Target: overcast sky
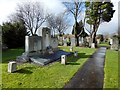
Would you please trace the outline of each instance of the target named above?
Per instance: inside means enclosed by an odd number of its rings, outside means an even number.
[[[1,24],[6,21],[8,20],[8,16],[13,13],[15,12],[16,8],[18,3],[29,1],[36,1],[34,0],[0,0],[0,24]],[[118,26],[118,1],[120,0],[110,0],[113,2],[114,6],[114,10],[116,10],[112,19],[109,23],[102,23],[99,28],[98,33],[102,33],[105,34],[109,33],[113,33],[117,32]],[[62,12],[65,8],[63,4],[62,5],[61,0],[40,0],[36,0],[44,3],[42,4],[50,11],[54,13],[58,13]],[[71,33],[72,26],[69,31],[65,32],[67,33]],[[64,0],[62,0],[62,1],[66,1]]]

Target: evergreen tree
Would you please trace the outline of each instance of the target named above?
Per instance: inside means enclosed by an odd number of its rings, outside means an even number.
[[[24,25],[24,22],[20,21],[21,22],[15,22],[13,23],[9,22],[3,23],[2,28],[2,39],[4,40],[2,40],[4,44],[6,44],[8,48],[12,48],[23,47],[25,43],[25,35],[27,35],[26,29]]]
[[[113,4],[110,2],[100,1],[102,2],[95,2],[91,1],[93,2],[86,2],[85,6],[86,8],[86,14],[85,19],[86,17],[86,21],[90,26],[91,24],[92,29],[91,38],[91,43],[96,43],[96,34],[98,30],[99,26],[102,22],[107,22],[111,21],[111,17],[112,18],[115,11],[114,9],[113,11]]]

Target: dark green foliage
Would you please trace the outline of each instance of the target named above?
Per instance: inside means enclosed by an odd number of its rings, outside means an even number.
[[[98,32],[99,25],[103,22],[107,22],[111,21],[112,18],[115,11],[114,9],[113,11],[113,4],[111,2],[107,2],[101,1],[103,2],[86,2],[85,6],[86,8],[86,15],[85,19],[86,17],[86,22],[93,27],[92,28],[91,27],[92,31],[91,35],[92,33],[91,37],[92,39],[91,38],[92,41],[90,42],[94,43],[97,41],[95,41],[97,30]]]
[[[78,23],[77,21],[76,28],[76,33],[78,37],[80,36],[81,37],[85,37],[89,35],[85,32],[85,30],[84,29],[82,20]],[[73,27],[72,34],[74,34],[74,29]],[[75,25],[74,24],[74,26],[75,26]]]
[[[102,43],[104,40],[104,38],[102,34],[100,34],[96,36],[98,37],[96,38],[99,38]]]
[[[3,41],[3,43],[7,45],[8,48],[12,48],[23,47],[25,43],[25,35],[27,34],[26,29],[23,22],[15,22],[13,23],[7,22],[3,24],[2,29],[2,33],[3,37],[2,35]]]
[[[110,2],[93,2],[89,3],[91,2],[86,2],[86,6],[85,4],[86,8],[86,18],[88,19],[87,22],[89,24],[93,24],[91,25],[96,24],[100,24],[100,22],[106,21],[104,22],[109,22],[113,16],[113,15],[115,11],[114,9],[113,11],[113,4]]]

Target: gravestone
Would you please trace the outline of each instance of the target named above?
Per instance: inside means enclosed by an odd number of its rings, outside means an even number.
[[[71,45],[70,49],[71,53],[73,51],[73,47]]]
[[[71,39],[71,46],[75,46],[76,45],[75,40],[75,38],[73,36]]]
[[[63,41],[63,45],[66,46],[67,46],[67,39],[64,39]]]
[[[95,48],[95,43],[91,43],[91,48]]]
[[[51,30],[49,28],[45,27],[44,28],[40,28],[39,33],[38,35],[42,37],[42,49],[44,50],[48,47],[50,46],[51,38]]]
[[[119,45],[118,38],[116,37],[112,37],[110,40],[110,46],[111,44],[110,48],[113,50],[118,50],[118,43]]]
[[[59,37],[59,41],[58,39],[59,43],[59,45],[62,46],[63,44],[63,37]]]
[[[97,39],[97,44],[100,44],[100,39]]]

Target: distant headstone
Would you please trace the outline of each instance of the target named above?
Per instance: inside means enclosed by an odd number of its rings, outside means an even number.
[[[62,46],[63,44],[63,37],[59,37],[59,45]]]
[[[62,55],[61,58],[61,64],[65,64],[64,65],[67,63],[67,59],[66,55]]]
[[[75,46],[76,45],[75,42],[75,38],[71,38],[71,46]]]
[[[100,44],[100,39],[97,39],[97,44]]]
[[[73,47],[71,45],[70,49],[71,53],[73,51]]]
[[[67,46],[67,39],[64,39],[63,44],[64,42],[64,46]]]
[[[118,43],[119,45],[118,38],[116,37],[114,37],[111,39],[110,40],[111,47],[109,47],[113,50],[118,50]]]
[[[95,43],[91,43],[91,48],[95,48]]]
[[[110,45],[114,44],[113,43],[113,39],[110,39]]]
[[[11,73],[16,71],[17,69],[17,65],[15,61],[12,61],[8,63],[8,72],[10,72]]]

